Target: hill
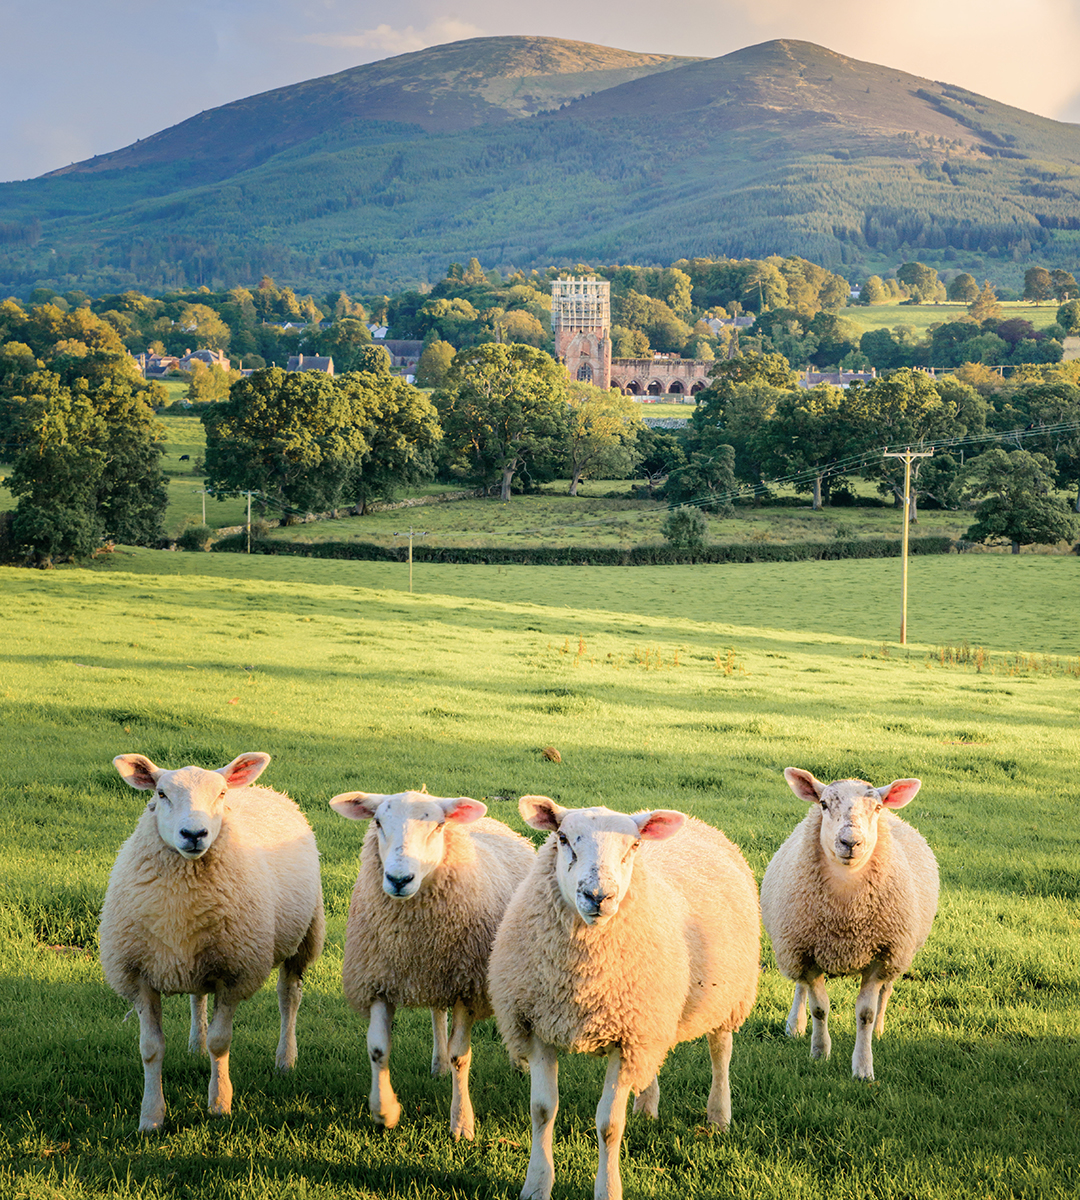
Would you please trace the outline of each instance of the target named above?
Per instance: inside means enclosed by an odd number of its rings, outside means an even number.
[[[487,269],[598,261],[669,262],[681,257],[798,254],[856,278],[911,258],[1015,284],[1031,261],[1075,270],[1080,263],[1080,128],[1039,117],[949,85],[848,58],[806,42],[772,41],[708,61],[638,54],[550,38],[478,38],[390,59],[211,110],[140,143],[37,180],[0,185],[0,287],[25,289],[40,281],[90,290],[247,282],[267,272],[312,289],[390,290],[441,277],[447,263],[476,255]]]

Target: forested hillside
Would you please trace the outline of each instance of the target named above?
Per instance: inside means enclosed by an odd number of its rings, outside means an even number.
[[[94,291],[236,285],[269,273],[315,291],[335,287],[388,292],[439,280],[448,262],[476,256],[484,268],[503,271],[594,261],[668,264],[682,257],[800,255],[854,280],[912,259],[1017,286],[1030,259],[1074,271],[1080,261],[1080,129],[1029,114],[954,87],[849,59],[808,43],[776,41],[708,61],[676,60],[546,39],[498,38],[438,47],[213,110],[123,151],[42,179],[0,186],[0,287],[24,293],[37,284]]]

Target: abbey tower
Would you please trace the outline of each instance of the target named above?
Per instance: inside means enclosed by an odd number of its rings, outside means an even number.
[[[587,382],[606,390],[611,384],[610,297],[610,282],[591,278],[570,278],[553,281],[552,286],[552,324],[556,359],[564,365],[571,380]]]

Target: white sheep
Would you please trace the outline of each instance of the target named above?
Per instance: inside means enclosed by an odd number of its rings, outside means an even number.
[[[371,821],[362,847],[359,871],[348,914],[343,966],[343,989],[350,1004],[369,1020],[367,1042],[372,1074],[369,1108],[374,1122],[390,1129],[400,1120],[401,1108],[389,1078],[392,1020],[397,1007],[430,1007],[434,1038],[432,1075],[452,1073],[451,1131],[454,1138],[473,1139],[475,1120],[469,1092],[472,1023],[492,1014],[486,982],[488,957],[498,924],[516,886],[525,876],[535,856],[532,844],[499,821],[484,817],[486,805],[465,797],[445,799],[418,792],[384,795],[350,792],[334,797],[329,804],[344,818]],[[446,1009],[452,1010],[452,1027],[447,1039]]]
[[[637,1092],[636,1110],[656,1118],[659,1094],[657,1072],[672,1045],[706,1035],[712,1063],[712,1083],[707,1102],[707,1119],[725,1129],[731,1120],[729,1069],[733,1035],[753,1007],[759,971],[759,913],[755,881],[740,851],[719,831],[676,811],[660,810],[629,815],[601,807],[567,810],[545,796],[525,796],[518,802],[524,820],[534,828],[551,831],[526,882],[517,890],[499,929],[489,967],[489,983],[499,1029],[514,1060],[528,1062],[531,1078],[532,1149],[521,1196],[548,1200],[554,1181],[552,1138],[558,1099],[557,1051],[561,1049],[607,1057],[607,1071],[596,1117],[599,1159],[595,1188],[596,1200],[618,1200],[622,1192],[619,1157],[629,1091]]]
[[[807,771],[789,767],[783,772],[794,793],[813,807],[771,859],[761,885],[762,914],[780,972],[797,985],[785,1029],[791,1037],[805,1033],[808,996],[812,1015],[811,1057],[828,1059],[831,1047],[828,1025],[829,1004],[824,975],[862,975],[856,1006],[856,1038],[851,1069],[855,1077],[873,1080],[872,1034],[882,1034],[886,1007],[895,981],[909,968],[914,956],[927,938],[936,912],[939,886],[937,863],[927,843],[916,830],[888,810],[905,806],[921,787],[920,779],[900,779],[880,789],[853,778],[824,784]]]
[[[233,1093],[227,1065],[236,1005],[256,993],[275,966],[280,966],[277,988],[281,1025],[275,1065],[290,1069],[296,1062],[296,1021],[304,971],[320,954],[325,932],[317,848],[311,829],[294,801],[270,788],[249,788],[271,759],[266,753],[245,753],[215,772],[191,766],[169,772],[138,753],[117,756],[113,764],[131,787],[154,792],[135,829],[120,850],[109,879],[100,923],[100,955],[106,981],[134,1006],[139,1018],[145,1081],[139,1131],[158,1130],[165,1118],[161,994],[191,994],[190,1051],[210,1053],[209,1110],[217,1115],[229,1115]],[[207,1027],[207,996],[215,996],[213,1020]]]

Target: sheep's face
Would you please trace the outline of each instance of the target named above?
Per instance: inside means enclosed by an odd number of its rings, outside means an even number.
[[[341,815],[354,820],[372,819],[377,835],[378,851],[383,869],[382,886],[386,895],[403,900],[416,895],[426,880],[442,863],[445,849],[445,831],[448,823],[474,821],[485,814],[486,805],[466,797],[450,799],[434,797],[422,792],[408,792],[390,795],[377,795],[357,792],[341,794],[330,801],[330,805]]]
[[[879,820],[883,807],[901,808],[912,799],[922,785],[918,779],[902,779],[882,788],[875,788],[861,780],[850,779],[824,784],[808,772],[789,767],[784,773],[795,794],[821,808],[819,840],[828,861],[847,872],[856,873],[868,863],[873,855],[878,839]]]
[[[670,810],[658,810],[631,815],[619,813],[603,807],[569,810],[544,797],[526,796],[518,804],[524,820],[534,828],[553,831],[557,842],[555,871],[558,888],[565,903],[588,925],[601,925],[616,914],[630,886],[636,854],[642,840],[666,838],[677,832],[685,821],[684,815]]]
[[[240,756],[227,766],[215,771],[192,766],[170,771],[158,767],[143,755],[121,755],[113,763],[129,785],[137,789],[153,791],[154,795],[147,805],[155,816],[158,833],[163,843],[187,859],[197,859],[206,854],[218,836],[227,807],[227,797],[231,788],[244,786],[254,781],[270,760],[270,756],[262,753],[251,753]]]

